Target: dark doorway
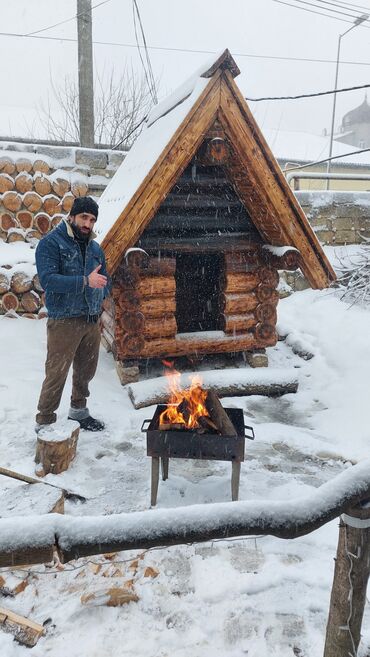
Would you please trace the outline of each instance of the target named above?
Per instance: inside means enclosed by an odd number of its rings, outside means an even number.
[[[217,254],[178,254],[176,258],[176,316],[178,333],[215,330],[221,330],[219,298],[220,290],[220,282],[222,263],[222,257]]]

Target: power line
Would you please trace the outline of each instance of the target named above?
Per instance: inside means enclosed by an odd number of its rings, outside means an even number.
[[[289,3],[282,0],[271,0],[276,3],[280,4],[310,13],[319,15],[339,21],[351,24],[354,22],[344,19],[340,18],[336,16],[332,16],[324,13],[312,10],[292,4]]]
[[[356,90],[367,88],[370,88],[370,84],[364,84],[366,85],[354,86],[352,87],[325,91],[321,92],[317,92],[292,96],[268,97],[264,97],[256,98],[246,97],[246,100],[256,102],[262,101],[279,100],[293,100],[321,96]]]
[[[301,165],[296,167],[292,167],[288,169],[284,169],[284,173],[289,173],[287,172],[298,170],[316,165],[325,163],[330,161],[347,157],[353,155],[357,155],[366,152],[370,152],[370,148],[362,149],[346,153],[317,161],[311,162],[307,164]]]
[[[147,47],[145,35],[142,23],[138,6],[136,0],[133,0],[132,8],[133,10],[133,17],[135,37],[138,51],[139,55],[147,82],[149,90],[155,105],[158,101],[154,76]],[[145,51],[147,65],[146,67],[142,57],[138,38],[136,20],[136,16],[138,18]]]
[[[73,16],[57,23],[41,29],[31,32],[24,34],[23,36],[29,37],[51,29],[53,28],[71,21],[84,15],[89,12],[84,11],[76,14]],[[103,0],[103,1],[91,7],[91,11],[102,5],[103,5],[111,1],[112,0]]]
[[[329,4],[342,8],[355,8],[352,10],[357,11],[357,9],[364,9],[368,11],[369,11],[369,7],[352,3],[344,2],[338,1],[340,2],[330,2],[327,0],[316,0],[322,4]]]
[[[236,57],[241,57],[261,59],[266,59],[282,61],[293,61],[335,64],[337,60],[320,58],[310,58],[281,56],[263,55],[248,53],[242,53],[236,52],[232,54]],[[175,52],[197,54],[218,54],[218,51],[189,49],[159,46],[147,46],[148,50]],[[137,49],[137,44],[133,44],[116,42],[94,41],[94,45],[100,45],[121,47]],[[29,38],[62,42],[68,42],[77,43],[77,39],[61,37],[35,36],[30,36]],[[341,65],[370,66],[370,62],[341,60]],[[16,38],[23,38],[28,37],[28,35],[17,33],[0,32],[0,36]]]
[[[331,12],[345,16],[347,16],[354,19],[358,17],[356,15],[340,11],[337,9],[332,9],[328,7],[321,7],[321,6],[311,2],[309,2],[305,0],[292,0],[296,3],[306,5],[310,7],[314,7],[318,8],[325,9],[325,11]],[[303,8],[301,7],[296,7],[301,9]]]

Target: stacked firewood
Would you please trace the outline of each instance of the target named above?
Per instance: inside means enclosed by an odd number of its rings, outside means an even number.
[[[175,337],[177,330],[175,314],[176,310],[176,287],[175,276],[176,260],[172,258],[150,258],[143,252],[134,250],[128,254],[122,266],[117,270],[112,291],[112,299],[106,302],[102,318],[102,333],[117,359],[132,358],[144,352],[147,342],[158,342]]]
[[[22,156],[14,161],[8,157],[0,157],[0,238],[6,242],[23,241],[31,242],[40,238],[59,223],[62,218],[67,215],[76,196],[86,195],[89,187],[83,179],[70,183],[67,171],[64,177],[59,177],[53,174],[47,162],[41,159],[33,161]]]
[[[44,295],[36,272],[31,275],[19,270],[19,265],[14,273],[11,267],[4,266],[0,268],[0,314],[7,314],[14,315],[15,313],[30,318],[40,318],[45,317],[46,313],[44,306]]]

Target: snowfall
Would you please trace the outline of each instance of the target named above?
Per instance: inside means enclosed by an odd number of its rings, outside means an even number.
[[[0,597],[0,605],[45,625],[45,634],[31,650],[15,642],[11,634],[0,633],[0,657],[46,656],[59,657],[212,657],[322,657],[338,535],[338,518],[310,534],[291,540],[267,536],[253,536],[95,556],[63,564],[53,563],[0,572],[2,578],[27,578],[27,587],[16,596]],[[133,512],[146,512],[153,519],[196,511],[213,517],[220,510],[236,514],[244,508],[279,508],[279,504],[306,505],[320,485],[330,491],[330,482],[369,458],[369,421],[370,310],[343,302],[338,290],[304,290],[279,301],[278,331],[287,338],[268,350],[270,372],[288,374],[299,379],[298,393],[275,398],[248,396],[222,399],[223,406],[243,408],[246,423],[254,428],[255,441],[247,440],[241,471],[239,502],[230,502],[230,462],[171,459],[168,480],[159,484],[157,507],[150,509],[150,459],[146,454],[146,436],[141,430],[142,422],[153,415],[155,407],[134,410],[126,389],[120,385],[111,354],[101,350],[98,372],[91,386],[90,412],[107,423],[103,433],[80,432],[77,456],[66,473],[46,476],[45,481],[73,490],[88,498],[86,503],[65,501],[66,521],[83,516],[89,527],[99,526],[99,516],[129,518]],[[1,370],[0,375],[0,466],[35,476],[35,449],[34,416],[43,375],[46,343],[46,321],[0,317]],[[129,581],[138,599],[119,607],[83,604],[80,598],[94,592],[100,602],[110,587],[127,586]],[[360,655],[365,656],[370,645],[370,608],[366,603]],[[0,499],[25,484],[0,477]],[[68,380],[58,416],[62,419],[67,417],[70,387]],[[38,520],[36,516],[13,522],[19,534]],[[244,370],[249,367],[240,359],[233,366]],[[156,378],[144,385],[156,391]],[[306,361],[297,351],[314,354]],[[219,381],[228,371],[218,369]],[[327,249],[332,262],[338,257]],[[0,531],[9,519],[0,520]]]

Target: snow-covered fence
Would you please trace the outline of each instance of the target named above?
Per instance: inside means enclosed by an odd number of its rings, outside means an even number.
[[[370,543],[370,513],[368,508],[359,506],[361,501],[370,497],[370,459],[350,468],[305,497],[292,501],[250,501],[193,506],[186,508],[166,509],[98,517],[71,517],[54,514],[37,517],[0,519],[0,566],[41,563],[52,558],[56,550],[61,561],[66,562],[76,558],[109,552],[208,541],[214,539],[253,535],[271,535],[287,539],[291,539],[310,533],[342,514],[330,613],[327,631],[324,657],[355,657],[359,641],[369,569]]]

